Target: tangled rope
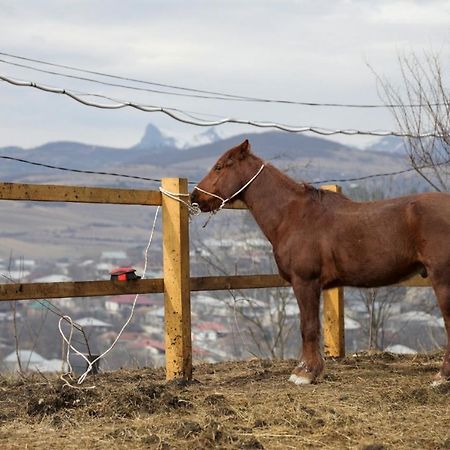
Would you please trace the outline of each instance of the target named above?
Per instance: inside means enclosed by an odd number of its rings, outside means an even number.
[[[71,317],[66,315],[60,318],[58,325],[59,331],[63,339],[67,346],[66,359],[68,373],[62,374],[60,378],[64,381],[64,385],[74,388],[79,388],[69,382],[65,377],[69,377],[72,381],[75,380],[73,369],[70,363],[70,352],[71,350],[84,359],[87,364],[87,369],[77,380],[78,385],[82,384],[97,362],[113,349],[120,338],[123,332],[130,322],[134,314],[135,307],[140,294],[136,294],[132,306],[130,314],[128,318],[112,343],[104,352],[91,361],[88,357],[73,346],[71,342],[74,331],[74,323]],[[153,238],[160,206],[157,206],[148,242],[144,254],[144,265],[142,279],[145,278],[148,262],[148,254]],[[70,329],[68,338],[62,330],[62,321],[66,321],[70,323]],[[86,388],[89,389],[95,388],[95,386],[91,386]]]
[[[178,193],[169,191],[161,187],[159,187],[160,192],[164,195],[183,204],[187,207],[190,216],[197,216],[201,214],[201,211],[198,204],[196,203],[191,203],[190,201],[186,201],[179,197],[188,197],[189,199],[190,194],[188,193]]]

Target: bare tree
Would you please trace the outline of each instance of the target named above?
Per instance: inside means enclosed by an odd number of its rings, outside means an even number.
[[[273,288],[271,289],[259,290],[259,296],[265,304],[265,311],[263,315],[258,307],[254,305],[254,299],[246,292],[239,291],[239,295],[234,291],[229,291],[233,301],[226,302],[235,317],[236,326],[241,339],[245,344],[247,352],[259,357],[277,358],[281,359],[294,355],[296,350],[290,351],[294,346],[288,344],[294,340],[294,334],[298,326],[298,317],[293,318],[288,316],[287,312],[293,299],[288,288]]]
[[[368,339],[368,349],[383,350],[385,346],[385,333],[387,322],[396,312],[394,305],[400,301],[404,295],[404,288],[388,287],[390,288],[380,288],[358,289],[358,295],[365,307],[367,314],[367,319],[362,320],[358,320],[364,333]]]
[[[429,52],[425,52],[422,58],[414,53],[397,57],[401,75],[401,86],[397,87],[387,79],[376,74],[380,94],[384,102],[391,110],[401,132],[405,134],[405,146],[412,166],[436,191],[449,191],[450,159],[450,89],[448,85],[448,74],[443,68],[439,55]],[[428,137],[417,138],[427,134]]]
[[[229,315],[238,333],[237,339],[243,344],[246,352],[259,357],[284,358],[292,355],[290,342],[294,341],[293,337],[298,327],[298,317],[292,317],[292,302],[296,308],[296,301],[289,288],[273,288],[269,289],[228,291],[228,298],[221,302],[229,308]],[[269,247],[257,249],[261,260],[249,262],[249,250],[241,248],[237,253],[231,248],[218,251],[208,246],[208,242],[193,227],[191,237],[192,246],[195,250],[196,255],[191,264],[193,270],[206,270],[208,274],[233,275],[256,272],[276,273],[272,254]],[[252,237],[263,238],[249,214],[242,214],[238,219],[235,211],[233,220],[228,222],[226,218],[217,218],[216,223],[220,222],[220,226],[217,231],[212,229],[208,230],[210,235],[214,233],[218,240],[224,239],[230,241],[229,236],[240,236],[242,240]],[[261,302],[265,304],[261,309]],[[225,229],[225,235],[221,235]]]

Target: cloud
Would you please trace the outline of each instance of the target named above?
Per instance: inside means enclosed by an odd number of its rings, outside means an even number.
[[[450,15],[448,1],[415,2],[381,0],[376,2],[367,0],[310,1],[262,0],[216,2],[200,1],[143,1],[112,2],[80,0],[0,1],[2,38],[2,51],[107,72],[173,84],[266,97],[329,102],[378,102],[373,75],[365,63],[396,79],[397,74],[396,57],[398,51],[434,45],[448,50]],[[154,121],[159,125],[176,129],[179,125],[169,120],[132,111],[110,112],[96,111],[74,104],[68,99],[51,98],[48,94],[0,85],[3,104],[15,104],[16,108],[1,111],[3,144],[31,144],[59,137],[82,140],[87,133],[92,141],[97,136],[99,143],[130,143],[138,140],[146,122]],[[318,110],[263,105],[209,102],[130,92],[51,77],[0,65],[0,72],[63,87],[104,93],[144,103],[158,104],[208,113],[253,119],[279,121],[292,124],[334,127],[387,128],[395,126],[388,114],[335,110]],[[26,110],[28,133],[20,132],[20,109]],[[48,117],[39,127],[33,125],[32,116]]]
[[[450,16],[450,5],[448,1],[436,0],[426,1],[415,1],[399,0],[401,1],[382,2],[374,8],[369,18],[373,22],[383,24],[408,25],[424,27],[435,26],[442,26],[448,29]]]

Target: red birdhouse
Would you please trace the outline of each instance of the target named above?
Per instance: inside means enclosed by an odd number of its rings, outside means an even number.
[[[110,272],[111,278],[111,280],[116,281],[125,281],[129,280],[140,279],[141,277],[135,274],[136,270],[130,267],[123,267],[114,270]]]

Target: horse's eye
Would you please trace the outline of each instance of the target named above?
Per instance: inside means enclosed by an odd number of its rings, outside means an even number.
[[[220,165],[216,165],[214,168],[215,171],[220,172],[222,168],[222,166]]]

